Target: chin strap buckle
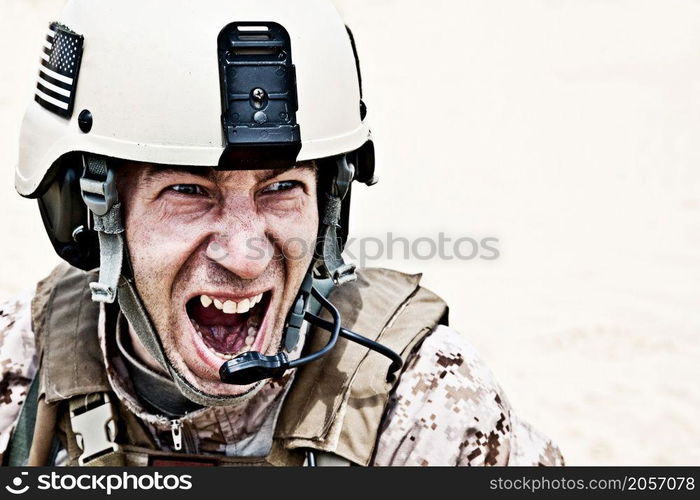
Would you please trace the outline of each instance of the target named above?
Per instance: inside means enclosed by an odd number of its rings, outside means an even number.
[[[356,265],[352,263],[345,263],[334,270],[331,276],[334,283],[339,286],[347,283],[355,281],[357,279],[356,270]]]
[[[116,300],[118,283],[121,275],[124,248],[122,236],[124,230],[121,217],[121,208],[116,187],[116,178],[114,170],[109,168],[104,157],[89,155],[83,155],[83,173],[80,179],[81,194],[84,201],[91,213],[94,221],[93,228],[98,234],[100,249],[100,266],[99,281],[91,283],[92,300],[96,302],[112,303]]]
[[[290,353],[298,344],[310,296],[313,283],[312,273],[308,272],[305,277],[296,298],[293,306],[289,312],[284,330],[284,336],[285,350]]]
[[[82,197],[87,206],[94,215],[98,217],[106,215],[116,203],[118,198],[117,193],[115,175],[114,171],[108,167],[104,158],[85,155],[83,157],[83,173],[80,179],[80,185]]]

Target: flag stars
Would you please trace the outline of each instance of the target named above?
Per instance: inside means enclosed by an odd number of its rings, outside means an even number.
[[[78,61],[82,51],[82,40],[78,35],[65,31],[62,27],[52,24],[49,29],[50,33],[45,51],[46,56],[41,64],[39,78],[35,95],[35,100],[45,108],[61,116],[69,117],[72,111],[73,97],[76,73],[78,68]]]

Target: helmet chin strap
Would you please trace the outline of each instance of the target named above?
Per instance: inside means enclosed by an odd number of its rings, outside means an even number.
[[[336,285],[341,285],[345,283],[354,281],[356,277],[354,264],[345,262],[342,256],[337,229],[340,221],[343,201],[350,189],[351,184],[355,176],[355,166],[347,161],[347,155],[340,155],[335,160],[336,168],[329,192],[323,194],[325,198],[325,204],[321,219],[319,238],[322,243],[320,250],[319,269],[321,275],[331,278]]]

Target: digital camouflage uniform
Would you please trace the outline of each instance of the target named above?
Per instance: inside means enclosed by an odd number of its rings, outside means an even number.
[[[558,447],[516,416],[492,374],[478,357],[473,346],[461,335],[451,328],[440,325],[425,339],[418,351],[412,355],[391,398],[380,428],[373,465],[563,465],[564,461]],[[0,388],[0,453],[4,452],[37,366],[34,338],[31,328],[30,308],[31,294],[23,294],[0,306],[0,366],[2,370]],[[266,421],[272,423],[285,394],[284,388],[291,376],[267,385],[256,398],[256,402],[243,413],[237,412],[235,407],[217,407],[205,408],[187,416],[197,452],[232,455],[253,454],[260,446],[255,444],[256,434]],[[172,449],[168,425],[146,411],[133,393],[118,356],[105,356],[110,382],[116,394],[149,428],[163,449]],[[103,338],[103,350],[109,351]]]

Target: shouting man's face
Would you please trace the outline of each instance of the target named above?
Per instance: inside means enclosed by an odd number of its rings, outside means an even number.
[[[274,355],[280,349],[283,324],[312,259],[317,232],[316,170],[312,163],[302,163],[291,169],[222,171],[199,167],[167,167],[141,164],[124,166],[121,171],[119,189],[124,211],[126,237],[137,287],[171,364],[193,385],[206,393],[220,395],[239,395],[248,392],[252,387],[227,385],[220,381],[219,368],[227,360],[242,352],[252,350]],[[158,366],[134,337],[134,349],[153,367]]]

